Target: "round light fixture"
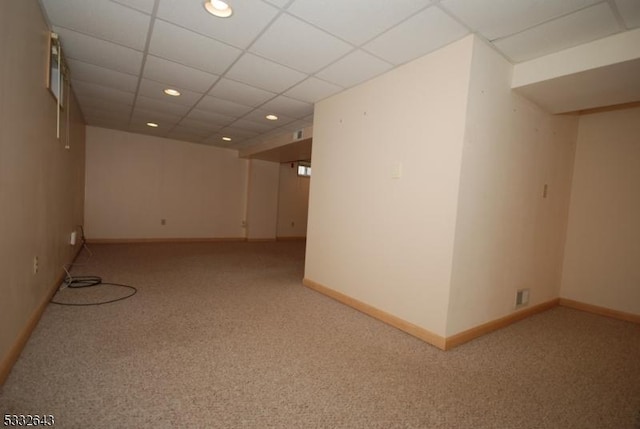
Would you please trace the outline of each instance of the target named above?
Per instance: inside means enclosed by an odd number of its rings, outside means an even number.
[[[170,88],[169,88],[162,91],[166,94],[172,96],[176,96],[176,97],[181,95],[181,94],[178,90]]]
[[[265,118],[272,121],[278,120],[278,116],[271,114],[267,115],[266,114]]]
[[[233,140],[229,137],[225,137],[227,136],[223,137],[222,136],[222,140],[228,142],[229,142]]]
[[[206,1],[204,5],[206,10],[211,14],[217,17],[224,18],[230,17],[233,13],[232,8],[225,2],[221,0],[210,0]]]
[[[150,127],[155,128],[159,127],[160,126],[156,123],[152,122],[147,122],[146,125]]]

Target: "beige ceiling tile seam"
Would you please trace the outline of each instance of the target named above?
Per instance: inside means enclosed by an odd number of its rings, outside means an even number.
[[[464,27],[468,30],[468,34],[474,34],[474,36],[481,40],[488,46],[497,53],[504,59],[512,64],[514,64],[513,60],[500,50],[487,38],[483,35],[469,26],[466,22],[461,19],[442,4],[440,0],[432,0],[438,2],[434,5],[448,16],[459,24]]]
[[[300,21],[318,30],[343,42],[355,48],[346,53],[341,57],[334,61],[337,61],[357,48],[351,43],[338,36],[327,31],[299,17],[287,12],[285,9],[278,8],[279,10],[277,14],[273,18],[256,36],[247,46],[243,51],[243,55],[248,53],[255,56],[295,71],[304,74],[308,77],[322,70],[324,67],[311,73],[283,64],[271,58],[269,58],[257,52],[251,50],[255,44],[274,24],[283,14],[289,17]],[[239,59],[242,55],[224,72],[228,72]],[[276,95],[281,95],[288,90],[292,88],[290,87]],[[287,8],[294,2],[292,0],[287,4]]]
[[[188,117],[190,113],[194,110],[207,95],[215,85],[222,77],[226,72],[226,70],[224,73],[219,76],[218,77],[214,82],[206,91],[206,92],[201,95],[201,97],[196,100],[192,105],[185,113],[180,120],[180,122]]]
[[[319,73],[321,73],[325,70],[333,66],[349,56],[359,51],[365,52],[368,55],[370,55],[383,62],[387,64],[393,68],[396,66],[374,54],[369,52],[364,49],[359,47],[355,47],[355,48],[333,61],[325,65],[325,66],[311,74],[307,77],[313,77],[324,81],[329,83],[343,87],[343,85],[333,82],[319,76]],[[285,92],[291,90],[295,85],[286,90]]]
[[[437,3],[432,6],[436,7],[441,10],[441,11],[459,24],[467,29],[469,33],[473,33],[477,34],[479,33],[472,28],[463,20],[450,10],[438,0],[438,3]]]
[[[581,12],[588,9],[597,7],[604,3],[609,3],[606,1],[603,1],[596,3],[585,6],[566,13],[561,14],[549,19],[543,21],[531,26],[524,28],[519,31],[503,36],[488,40],[492,43],[499,41],[524,33],[528,31],[552,22],[560,20],[567,17]]]
[[[165,23],[178,28],[214,41],[218,43],[223,44],[227,46],[244,52],[245,48],[233,44],[211,36],[180,24],[175,22],[170,21],[159,17],[155,17],[155,20],[164,22]],[[283,12],[279,12],[277,16]],[[154,53],[153,55],[159,56]],[[251,44],[254,42],[252,40]],[[267,27],[271,24],[270,23]]]
[[[174,83],[169,82],[151,78],[149,77],[143,76],[142,79],[145,80],[158,84],[164,85],[166,87],[171,87],[180,91],[185,91],[193,93],[202,94],[198,91],[196,91],[192,89],[187,88],[183,88],[183,87]],[[217,82],[219,78],[216,78],[216,82]]]
[[[69,54],[66,50],[64,53],[66,59],[71,60],[95,67],[99,67],[109,71],[129,75],[127,76],[138,77],[138,75],[129,72],[108,67],[104,65],[96,64],[92,62],[77,58],[69,55]],[[70,66],[69,71],[73,72]],[[111,43],[110,41],[106,43]],[[136,51],[141,53],[141,51]],[[64,41],[61,42],[64,43]],[[64,44],[63,47],[64,50]],[[133,48],[128,48],[131,49]]]
[[[131,10],[142,13],[146,15],[151,16],[151,13],[148,12],[142,9],[139,9],[125,3],[115,0],[108,0],[112,3],[114,3],[120,6],[122,6]]]
[[[243,51],[242,55],[226,70],[223,76],[228,79],[233,80],[237,82],[247,84],[245,85],[255,86],[248,83],[231,78],[226,76],[226,73],[246,54],[254,56],[269,62],[307,76],[308,77],[314,74],[307,72],[303,71],[291,66],[283,64],[272,58],[266,56],[257,52],[250,51],[246,50],[248,51]],[[256,88],[266,90],[266,89],[258,87]],[[276,93],[279,95],[281,93]],[[287,88],[286,90],[291,89]],[[273,92],[268,90],[266,91]],[[299,83],[300,81],[296,82]]]
[[[286,96],[284,97],[292,98],[285,95],[284,94],[284,93],[297,85],[298,84],[295,84],[280,93],[275,95],[275,96],[267,100],[263,103],[255,107],[255,108],[238,119],[244,119],[245,117],[258,110],[262,110],[262,107],[268,103],[276,99],[281,96]]]
[[[107,39],[94,34],[92,34],[79,30],[65,26],[61,25],[53,25],[58,28],[59,28],[85,36],[97,40],[115,45],[124,48],[132,50],[138,52],[143,53],[144,51],[128,45],[123,44],[119,42]],[[61,41],[64,43],[64,40]]]
[[[432,8],[440,6],[436,3],[430,3],[415,11],[414,13],[410,14],[404,18],[388,28],[380,32],[366,40],[358,46],[360,48],[364,51],[374,56],[379,59],[388,63],[388,61],[383,59],[379,57],[373,53],[361,48],[381,36],[398,27],[426,10]]]
[[[360,41],[349,41],[346,37],[350,36],[341,36],[336,33],[343,33],[340,29],[335,27],[332,29],[322,27],[322,24],[315,24],[308,19],[313,19],[314,15],[315,14],[311,13],[311,18],[306,18],[305,15],[310,16],[299,8],[296,8],[297,5],[295,1],[289,6],[287,13],[308,24],[309,25],[321,30],[355,47],[361,47],[393,28],[401,24],[436,4],[433,0],[426,0],[424,5],[420,6],[414,11],[401,18],[396,23],[392,20],[382,26],[378,29],[373,30],[372,35],[367,38],[362,39],[359,37],[355,37],[362,40]]]
[[[585,8],[572,14],[565,15],[561,18],[549,21],[544,24],[532,28],[527,31],[493,42],[497,47],[502,50],[517,63],[530,60],[535,58],[571,48],[603,38],[622,33],[607,3],[601,2],[589,8]]]
[[[291,88],[288,89],[287,92],[291,91],[294,88],[308,81],[313,78],[321,81],[327,84],[339,87],[341,90],[337,92],[339,92],[345,89],[345,87],[314,75],[309,75],[309,76],[296,84]],[[301,99],[295,96],[287,94],[288,93],[284,93],[280,95],[290,98],[294,100],[312,104],[316,103],[310,103],[309,101]]]
[[[245,54],[250,53],[249,50],[253,45],[273,24],[284,12],[280,9],[276,7],[278,9],[278,13],[271,20],[256,36],[247,46],[246,48],[241,48],[203,34],[170,22],[168,23],[200,35],[232,47],[240,50],[243,52],[234,60],[229,65],[223,72],[218,75],[218,77],[205,92],[184,115],[181,120],[186,118],[207,95],[211,92],[218,82],[219,82],[224,78],[248,85],[247,83],[238,81],[227,77],[227,74]],[[243,117],[238,117],[227,126],[230,126]],[[245,114],[245,115],[250,113],[257,109],[257,107],[249,106],[254,108]],[[278,93],[268,100],[267,101],[271,100],[282,93]],[[168,22],[165,19],[161,21]]]
[[[199,68],[192,66],[186,65],[178,61],[171,59],[166,58],[156,54],[149,53],[148,56],[152,57],[152,61],[159,60],[165,61],[173,65],[191,69],[189,73],[194,72],[205,74],[208,75],[213,78],[214,78],[213,82],[217,82],[220,76],[218,74],[203,70]],[[150,77],[147,73],[149,71],[147,66],[149,65],[148,60],[145,63],[145,67],[142,71],[143,79],[149,80],[154,82],[168,85],[172,85],[177,82],[169,82],[155,78]],[[196,92],[200,93],[201,91],[184,87],[186,88],[183,88],[192,92]]]
[[[276,8],[284,11],[290,7],[292,3],[294,3],[295,0],[284,0],[287,2],[282,6],[278,6],[278,5],[267,0],[262,0],[262,2],[267,4]]]
[[[196,66],[190,65],[188,65],[176,60],[177,59],[168,58],[158,53],[151,53],[145,52],[145,54],[151,55],[151,56],[180,65],[186,67],[193,69],[197,71],[206,73],[217,76],[222,76],[211,71],[200,68]],[[214,40],[216,39],[211,39]]]
[[[123,92],[134,95],[134,99],[135,97],[135,93],[118,88],[114,87],[115,86],[104,85],[100,83],[96,83],[95,81],[90,81],[83,79],[75,77],[71,78],[71,82],[75,81],[80,82],[85,84],[94,85],[105,89],[106,90],[115,90]],[[70,74],[72,77],[71,73]]]
[[[131,128],[131,124],[133,117],[138,98],[143,77],[143,73],[148,53],[151,38],[155,24],[155,18],[159,5],[159,0],[154,0],[154,5],[150,17],[150,21],[145,42],[145,48],[144,46],[143,56],[138,74],[138,79],[134,96],[133,105],[129,117],[129,125]]]
[[[336,34],[332,33],[313,23],[301,17],[286,11],[283,13],[290,17],[300,21],[314,28],[347,44],[351,46],[356,48],[360,46],[353,43]]]
[[[240,81],[241,80],[234,79],[226,75],[227,70],[224,76],[221,76],[219,80],[215,82],[216,84],[224,77],[224,79],[240,84],[248,86],[255,89],[268,92],[275,94],[265,102],[267,102],[277,97],[281,93],[274,93],[271,91],[256,86],[252,84]],[[215,95],[211,95],[210,92],[214,89],[215,85],[214,83],[209,89],[207,93],[209,95],[216,97]],[[248,107],[252,107],[256,108],[260,106],[246,106]],[[234,101],[233,99],[228,101]],[[308,77],[304,79],[306,80],[308,78]],[[221,96],[217,98],[222,98]],[[238,103],[241,104],[243,103]]]
[[[621,12],[620,11],[615,1],[616,0],[609,0],[605,1],[607,2],[610,8],[613,15],[618,23],[619,26],[621,31],[627,31],[632,29],[627,26]]]
[[[124,71],[118,70],[105,66],[92,63],[81,59],[70,57],[68,57],[68,59],[81,63],[92,66],[97,67],[99,67],[109,71],[128,75],[129,76],[138,77],[138,75]],[[68,53],[65,53],[65,58],[67,54]],[[142,51],[137,51],[140,52]]]

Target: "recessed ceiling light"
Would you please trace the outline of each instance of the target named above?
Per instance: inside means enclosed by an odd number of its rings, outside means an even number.
[[[204,5],[206,10],[211,14],[217,17],[225,18],[230,17],[233,13],[232,8],[225,2],[221,0],[210,0],[206,1]]]
[[[159,127],[160,126],[156,123],[152,122],[147,122],[146,125],[150,127],[155,128]]]
[[[233,140],[229,137],[225,137],[227,136],[223,137],[222,136],[222,140],[228,142],[229,142]]]
[[[164,93],[171,96],[180,96],[181,94],[178,90],[169,88],[164,90]]]
[[[266,119],[273,121],[278,120],[278,116],[271,114],[270,114],[266,116]]]

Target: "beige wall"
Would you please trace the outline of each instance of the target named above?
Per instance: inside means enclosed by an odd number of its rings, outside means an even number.
[[[280,164],[279,180],[277,234],[278,237],[306,237],[308,214],[309,196],[310,178],[297,175],[297,162]]]
[[[566,226],[572,165],[577,127],[577,117],[549,115],[533,104],[510,90],[512,65],[477,38],[474,47],[462,163],[447,332],[449,336],[509,314],[515,310],[515,297],[518,289],[530,288],[530,306],[556,298],[559,292],[562,256]],[[542,198],[545,183],[549,186],[547,198]]]
[[[585,115],[580,117],[569,217],[569,222],[565,251],[561,293],[561,297],[615,310],[640,315],[640,108]]]
[[[0,271],[3,277],[0,287],[0,371],[8,362],[9,352],[39,306],[43,303],[63,272],[62,265],[70,262],[77,248],[69,245],[69,234],[83,223],[84,124],[74,100],[71,109],[70,150],[64,149],[67,130],[63,123],[62,142],[56,139],[56,102],[45,86],[48,45],[48,30],[36,0],[0,1],[0,47],[2,54],[0,66],[0,173]],[[37,274],[32,273],[34,256],[39,257],[39,270]]]
[[[86,224],[86,235],[92,239],[204,238],[243,238],[245,233],[241,223],[244,219],[247,179],[247,161],[239,159],[235,151],[156,137],[94,127],[87,127]],[[161,226],[161,219],[166,219],[166,224]]]
[[[278,199],[279,163],[264,161],[252,158],[249,162],[249,184],[247,194],[247,238],[251,240],[271,240],[276,238],[276,232]]]
[[[457,200],[464,129],[467,93],[473,38],[468,37],[356,87],[322,101],[315,106],[313,154],[313,177],[311,182],[305,278],[394,315],[439,335],[445,335]],[[401,178],[393,178],[395,171],[401,163]]]

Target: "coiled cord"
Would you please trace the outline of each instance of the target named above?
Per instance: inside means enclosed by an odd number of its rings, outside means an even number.
[[[54,304],[68,306],[93,306],[106,304],[121,301],[131,297],[137,293],[137,289],[132,286],[123,284],[103,282],[101,277],[97,276],[84,276],[72,277],[70,276],[65,279],[64,283],[65,287],[77,289],[82,288],[95,287],[104,285],[113,286],[130,289],[132,292],[125,296],[111,300],[92,303],[67,303],[55,301],[55,294],[50,302]]]

